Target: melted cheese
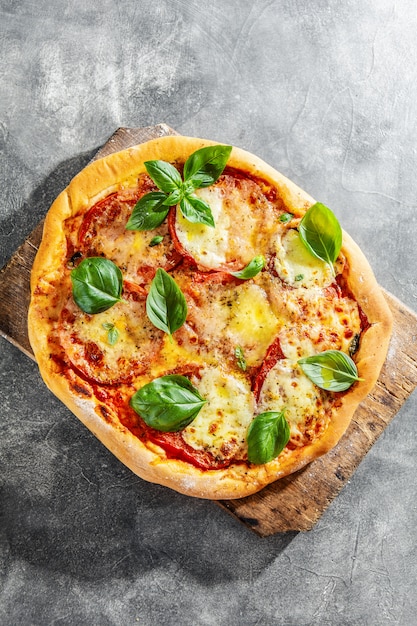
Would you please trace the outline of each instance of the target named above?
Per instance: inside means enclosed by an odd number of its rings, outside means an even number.
[[[88,315],[81,312],[71,301],[68,306],[73,311],[74,317],[69,323],[64,319],[60,327],[60,339],[71,361],[83,372],[94,379],[103,382],[115,382],[129,379],[133,376],[145,370],[156,357],[159,351],[162,340],[162,332],[156,329],[148,319],[144,312],[144,303],[122,301],[106,311],[95,315]],[[106,325],[111,325],[117,332],[117,340],[111,345]]]
[[[165,334],[161,351],[159,357],[152,365],[152,378],[165,375],[168,372],[172,372],[182,370],[187,374],[187,367],[190,371],[194,369],[194,366],[201,367],[207,364],[208,360],[206,354],[202,355],[190,345],[183,341],[184,334],[186,334],[190,331],[184,326],[180,334],[176,333],[171,337]],[[181,344],[177,341],[178,335],[181,337]]]
[[[87,212],[82,220],[79,215],[71,218],[66,222],[66,234],[74,249],[83,253],[87,256],[103,256],[111,260],[122,270],[124,279],[134,282],[144,282],[137,278],[141,275],[141,266],[155,270],[159,267],[165,267],[173,250],[173,244],[168,236],[168,227],[166,221],[157,228],[150,231],[134,231],[126,229],[126,225],[131,215],[133,208],[133,199],[136,199],[137,189],[121,191],[102,200],[98,205]],[[163,240],[159,245],[154,247],[149,245],[156,235],[162,236]]]
[[[360,333],[361,323],[357,303],[349,298],[338,298],[330,299],[319,289],[286,291],[281,301],[281,310],[285,309],[284,317],[285,321],[279,333],[282,350],[287,357],[294,360],[330,349],[341,350],[347,353],[355,335]]]
[[[146,316],[144,300],[123,301],[104,313],[89,316],[69,305],[59,324],[61,346],[75,366],[85,374],[103,384],[125,382],[140,387],[144,378],[151,379],[174,371],[195,377],[199,392],[207,401],[191,424],[183,430],[184,441],[197,450],[209,451],[218,459],[245,458],[247,429],[256,414],[268,411],[284,411],[291,428],[291,443],[303,446],[319,436],[327,426],[330,412],[326,395],[307,378],[297,364],[299,358],[330,349],[348,351],[352,338],[362,330],[357,303],[352,299],[325,292],[333,280],[331,268],[308,252],[296,231],[279,222],[276,209],[253,180],[225,175],[220,183],[195,192],[209,204],[216,224],[215,228],[188,222],[177,209],[175,228],[181,247],[204,269],[230,269],[231,265],[243,267],[256,255],[263,253],[269,262],[263,272],[254,279],[239,283],[212,279],[210,273],[200,282],[193,278],[188,263],[178,267],[172,274],[187,297],[188,313],[186,323],[170,338],[155,328]],[[120,220],[104,220],[93,225],[91,233],[95,233],[87,247],[87,253],[103,254],[121,267],[125,279],[147,286],[153,274],[145,269],[168,265],[173,248],[166,223],[150,232],[131,232],[124,228],[132,207],[122,206]],[[257,404],[251,388],[255,368],[262,365],[269,347],[277,336],[285,358],[277,361],[266,375]],[[241,348],[250,372],[240,371],[234,355],[237,345]],[[118,333],[117,341],[111,346],[105,324],[114,326]],[[156,234],[163,235],[163,243],[152,248],[148,244]],[[71,234],[74,240],[79,224],[74,222]]]
[[[321,392],[303,373],[297,364],[288,359],[278,360],[268,374],[264,383],[259,400],[258,407],[259,413],[269,411],[283,411],[290,426],[291,440],[299,444],[306,443],[306,424],[313,423],[316,430],[323,430],[328,420],[324,406]]]
[[[248,380],[242,375],[223,371],[221,368],[203,370],[201,379],[197,386],[200,393],[207,401],[195,419],[183,432],[183,438],[188,444],[197,449],[211,452],[216,458],[220,459],[243,455],[246,450],[246,433],[254,413],[254,400]]]
[[[278,328],[278,321],[271,308],[265,291],[253,283],[244,283],[238,290],[238,295],[231,308],[227,331],[234,346],[240,345],[243,350],[247,364],[251,366],[259,363]]]
[[[333,277],[332,271],[328,264],[311,254],[301,240],[298,231],[290,228],[281,238],[277,236],[276,245],[276,252],[275,267],[278,274],[283,281],[294,287],[301,287],[308,288],[316,286],[323,287],[331,284]]]
[[[211,209],[216,227],[207,226],[203,224],[193,223],[185,219],[179,209],[177,210],[176,221],[176,232],[179,240],[183,246],[199,264],[203,265],[208,268],[216,268],[227,263],[227,254],[229,247],[229,235],[230,219],[228,214],[224,209],[224,191],[216,187],[210,187],[196,190],[196,195],[207,202]]]
[[[208,348],[222,354],[233,355],[235,348],[240,345],[244,353],[248,366],[260,364],[270,343],[278,328],[278,321],[271,307],[265,290],[254,282],[248,281],[239,285],[218,285],[203,292],[197,306],[189,308],[189,315],[196,329],[198,337],[206,344]]]
[[[215,227],[191,223],[183,217],[179,208],[176,214],[176,234],[182,246],[199,265],[208,269],[218,269],[230,263],[236,269],[245,267],[255,255],[267,253],[276,230],[280,228],[275,208],[268,202],[261,189],[255,182],[248,179],[236,179],[230,176],[223,176],[221,181],[212,186],[196,190],[195,194],[209,204],[214,218]]]

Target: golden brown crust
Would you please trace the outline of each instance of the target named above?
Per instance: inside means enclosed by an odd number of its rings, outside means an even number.
[[[64,225],[65,220],[76,215],[124,184],[137,178],[138,174],[145,171],[144,162],[153,159],[182,162],[197,149],[216,142],[186,137],[172,136],[157,139],[98,160],[85,168],[57,198],[46,217],[42,242],[33,267],[31,279],[32,297],[28,319],[30,341],[42,375],[49,388],[117,457],[135,473],[146,480],[168,486],[182,493],[202,498],[219,499],[239,498],[256,492],[266,485],[298,469],[331,449],[345,432],[358,405],[374,386],[386,356],[392,324],[391,313],[366,259],[359,248],[347,234],[343,235],[343,252],[351,269],[349,276],[349,288],[368,319],[370,326],[363,335],[356,359],[359,375],[365,380],[354,385],[347,393],[342,395],[340,407],[323,436],[312,444],[293,451],[263,466],[237,464],[222,470],[201,470],[187,463],[166,458],[164,452],[153,444],[144,444],[113,417],[105,420],[97,408],[94,398],[83,398],[72,392],[67,378],[58,371],[50,357],[47,332],[59,309],[60,303],[52,299],[53,285],[61,280],[67,252]],[[314,200],[292,182],[258,158],[234,147],[228,165],[264,179],[277,187],[286,206],[297,216],[301,217]]]

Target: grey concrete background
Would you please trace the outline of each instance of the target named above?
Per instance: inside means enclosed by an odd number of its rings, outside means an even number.
[[[417,6],[414,0],[274,0],[185,0],[89,0],[0,0],[0,266],[5,262],[46,211],[55,196],[119,126],[146,126],[164,121],[182,133],[228,142],[257,153],[335,211],[342,224],[365,250],[381,284],[415,311],[417,307],[417,155]],[[34,363],[2,339],[0,343],[1,425],[1,544],[0,623],[5,625],[194,626],[355,625],[416,625],[417,535],[416,483],[417,395],[412,396],[363,461],[353,478],[311,532],[282,534],[265,539],[258,538],[211,502],[189,499],[159,486],[148,485],[130,473],[44,388]],[[417,341],[417,329],[410,329],[410,341]]]

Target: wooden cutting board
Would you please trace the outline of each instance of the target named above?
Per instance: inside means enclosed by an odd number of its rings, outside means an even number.
[[[392,295],[384,292],[394,316],[394,329],[388,356],[376,386],[372,392],[358,408],[346,433],[334,449],[302,470],[267,487],[257,494],[238,500],[215,502],[261,536],[268,536],[278,532],[310,530],[350,478],[365,455],[417,385],[417,316]],[[7,264],[0,272],[0,334],[30,357],[34,358],[28,339],[27,328],[27,313],[30,296],[29,284],[31,267],[41,239],[43,223],[40,223],[15,253]],[[130,129],[119,128],[94,157],[99,158],[108,154],[157,137],[177,133],[164,124],[151,127]]]

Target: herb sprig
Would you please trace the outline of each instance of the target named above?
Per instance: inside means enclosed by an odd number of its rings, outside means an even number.
[[[233,276],[239,279],[246,280],[255,277],[264,267],[266,262],[263,255],[257,255],[241,270],[234,272],[230,272]]]
[[[238,346],[235,347],[234,352],[234,356],[236,360],[237,365],[241,370],[245,372],[247,369],[247,364],[245,356],[242,347],[238,345]]]
[[[147,172],[159,190],[144,195],[135,206],[126,227],[130,230],[151,230],[159,226],[165,219],[171,206],[179,204],[182,215],[190,222],[203,224],[214,227],[215,223],[210,206],[193,192],[197,189],[207,187],[215,183],[223,171],[231,153],[232,147],[223,145],[215,145],[202,148],[190,155],[184,164],[183,178],[174,165],[162,160],[153,160],[145,162]]]
[[[107,339],[108,343],[112,346],[116,343],[119,337],[119,332],[118,330],[113,323],[109,322],[106,322],[102,324],[103,329],[107,331]]]

